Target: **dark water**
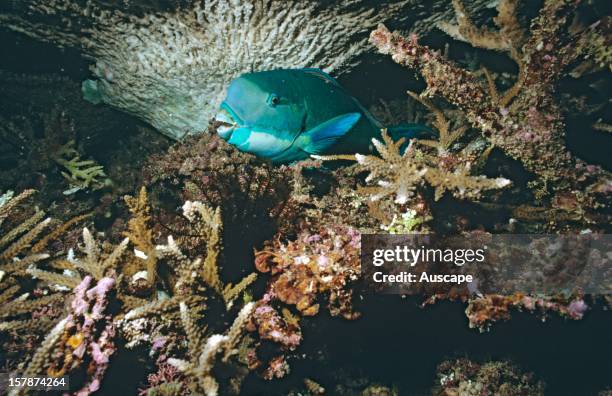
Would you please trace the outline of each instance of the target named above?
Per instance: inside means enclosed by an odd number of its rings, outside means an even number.
[[[443,302],[422,310],[415,299],[402,299],[396,296],[369,296],[363,309],[364,317],[353,322],[322,317],[314,318],[304,332],[305,343],[299,351],[316,356],[317,350],[328,349],[323,361],[297,361],[291,363],[294,371],[285,382],[288,387],[292,381],[300,382],[303,376],[317,379],[322,385],[334,383],[331,375],[340,369],[364,375],[381,383],[397,385],[401,395],[426,395],[434,382],[436,366],[445,359],[465,357],[481,362],[489,360],[510,360],[524,370],[534,372],[536,377],[546,383],[546,395],[594,395],[612,384],[612,344],[610,340],[612,316],[599,306],[589,312],[583,321],[569,321],[551,314],[544,323],[538,315],[513,311],[511,321],[495,324],[488,333],[469,328],[462,303]],[[246,382],[244,389],[260,389],[251,394],[266,394],[272,391],[263,383],[254,379],[251,387]]]
[[[568,321],[551,314],[544,324],[537,315],[513,312],[511,321],[495,324],[490,332],[482,333],[468,328],[463,304],[444,302],[425,309],[418,308],[416,301],[392,296],[370,296],[362,306],[363,318],[352,322],[320,315],[304,323],[304,343],[297,352],[311,356],[321,355],[320,359],[291,359],[292,373],[287,378],[270,384],[250,375],[242,387],[245,395],[278,395],[310,376],[325,386],[335,383],[338,370],[387,384],[397,384],[402,395],[427,395],[435,379],[435,367],[444,359],[465,356],[477,361],[496,360],[510,360],[546,383],[547,395],[594,395],[612,385],[612,316],[599,305],[590,311],[582,321]],[[79,81],[87,77],[87,63],[76,52],[58,49],[0,30],[0,69],[26,73],[58,73]],[[383,58],[372,56],[370,60],[340,81],[366,104],[377,98],[392,98],[402,96],[407,89],[420,90],[424,84],[404,69]],[[585,128],[585,119],[579,114],[569,114],[567,140],[571,150],[586,160],[612,168],[611,135]],[[146,376],[146,367],[135,353],[121,357],[111,365],[102,394],[131,393]],[[488,60],[502,68],[508,67],[508,60],[503,58]],[[567,82],[561,86],[571,92],[573,83]]]

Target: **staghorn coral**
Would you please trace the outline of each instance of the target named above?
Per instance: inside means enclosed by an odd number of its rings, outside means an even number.
[[[167,243],[156,245],[154,252],[159,264],[163,265],[170,272],[159,278],[156,286],[153,301],[134,296],[118,296],[124,301],[127,311],[121,320],[120,327],[121,333],[127,339],[129,348],[149,342],[155,346],[156,340],[164,340],[174,332],[179,319],[178,312],[183,305],[182,311],[189,312],[189,321],[195,326],[204,318],[203,312],[208,308],[204,303],[208,298],[219,296],[225,304],[226,309],[230,310],[237,299],[256,278],[255,274],[248,275],[235,285],[222,282],[219,273],[219,257],[222,226],[219,208],[215,210],[199,202],[187,201],[183,206],[183,214],[189,221],[188,236],[179,237],[177,241],[170,235],[167,239]],[[140,200],[141,208],[145,206],[146,196],[141,190]],[[192,248],[184,251],[179,245],[184,242]],[[139,227],[147,229],[146,223],[139,222]],[[138,233],[148,235],[148,231],[142,230]],[[184,322],[186,313],[183,313],[180,320]]]
[[[490,77],[487,84],[479,80],[474,73],[463,69],[428,47],[419,44],[415,37],[408,40],[382,26],[371,33],[371,40],[381,53],[390,54],[396,62],[418,71],[423,77],[428,86],[422,96],[441,96],[463,111],[471,125],[479,129],[486,138],[510,156],[521,161],[526,168],[535,173],[548,188],[555,193],[569,195],[579,211],[598,207],[597,194],[605,194],[609,189],[610,175],[599,167],[588,166],[571,155],[565,145],[563,119],[553,95],[557,81],[562,77],[567,66],[580,56],[588,45],[588,34],[571,35],[566,28],[569,17],[576,4],[570,1],[546,1],[527,32],[521,29],[514,14],[517,2],[510,0],[498,2],[498,16],[495,21],[501,27],[499,31],[490,31],[476,28],[465,12],[460,1],[453,1],[458,18],[456,26],[441,26],[452,35],[463,39],[478,47],[506,51],[519,65],[519,75],[515,84],[501,96],[496,90],[495,83]]]
[[[192,222],[191,235],[197,235],[200,249],[207,256],[193,259],[184,255],[170,236],[167,245],[155,245],[157,259],[163,263],[171,263],[175,274],[167,278],[160,278],[158,285],[171,285],[170,296],[163,289],[156,300],[152,301],[133,295],[129,285],[130,279],[114,278],[131,262],[138,260],[139,250],[135,249],[133,254],[126,254],[129,242],[138,247],[143,235],[153,239],[146,216],[150,210],[145,190],[136,198],[128,198],[133,210],[133,218],[125,238],[116,246],[97,242],[87,228],[82,229],[83,241],[78,255],[72,249],[66,258],[55,259],[38,268],[30,265],[22,275],[35,277],[37,282],[59,290],[74,290],[67,316],[61,309],[56,313],[40,310],[39,305],[48,310],[54,300],[65,298],[59,293],[29,301],[27,294],[8,302],[15,295],[15,290],[7,290],[2,295],[1,315],[5,318],[17,317],[32,309],[39,319],[22,327],[40,334],[52,328],[54,319],[64,317],[48,334],[31,359],[25,359],[22,370],[32,374],[71,375],[71,384],[81,388],[78,394],[89,394],[99,389],[110,358],[117,351],[117,334],[133,345],[149,341],[152,345],[151,354],[163,350],[166,357],[159,359],[160,368],[172,361],[186,370],[174,380],[178,383],[158,386],[179,391],[189,384],[198,393],[215,394],[214,390],[218,385],[211,372],[217,353],[223,352],[219,361],[226,365],[244,348],[241,337],[255,303],[247,303],[225,335],[216,334],[204,340],[203,312],[207,307],[202,302],[213,293],[220,293],[229,308],[256,276],[252,273],[236,285],[221,283],[217,269],[221,227],[221,213],[196,202],[187,202],[184,207],[184,216]],[[18,231],[9,232],[11,238],[2,238],[7,244],[22,233],[27,233],[9,248],[21,252],[38,236],[27,232],[28,227],[36,226],[39,220],[35,219]],[[7,193],[0,200],[0,220],[11,219],[10,212],[33,192],[28,191],[12,200]],[[181,356],[180,339],[188,339],[193,364],[180,366],[178,358],[167,358],[168,354]],[[40,251],[50,238],[41,238],[31,250]],[[73,381],[84,368],[88,372],[81,383]],[[239,386],[239,380],[247,371],[238,371],[233,385]],[[178,327],[184,329],[184,333],[174,334]],[[143,337],[143,332],[147,332],[149,337]],[[16,331],[17,325],[9,330]],[[146,319],[144,326],[140,319]]]
[[[417,189],[426,183],[435,189],[435,200],[439,199],[446,191],[451,191],[455,197],[475,199],[479,198],[483,190],[504,188],[511,182],[504,178],[489,179],[483,176],[471,176],[472,165],[480,160],[470,152],[470,146],[466,146],[460,153],[454,153],[449,150],[450,145],[465,131],[464,127],[449,133],[449,125],[442,113],[438,111],[438,118],[435,124],[440,132],[439,140],[422,140],[417,143],[425,148],[419,149],[415,140],[410,141],[405,148],[403,138],[394,142],[384,129],[382,133],[382,142],[373,137],[372,142],[380,156],[359,154],[335,156],[313,156],[318,159],[327,160],[347,159],[357,161],[359,169],[369,172],[365,181],[376,185],[359,188],[359,192],[368,196],[371,201],[378,201],[388,197],[394,197],[394,203],[401,206],[411,201],[422,223],[430,217],[422,199]],[[427,151],[432,148],[434,153]]]
[[[57,323],[49,333],[23,371],[24,375],[33,376],[45,373],[51,376],[61,376],[69,373],[74,380],[76,371],[86,368],[88,374],[84,383],[71,382],[71,386],[76,386],[81,388],[74,394],[87,395],[100,389],[101,381],[109,363],[109,359],[117,349],[114,343],[115,331],[115,326],[112,320],[112,316],[107,309],[109,293],[115,286],[115,279],[108,277],[101,278],[94,286],[92,277],[88,275],[74,289],[74,296],[70,304],[70,309],[68,315]],[[20,392],[14,391],[15,395]]]
[[[144,260],[144,269],[146,272],[146,280],[150,288],[154,288],[157,278],[157,255],[153,238],[153,233],[151,225],[150,208],[146,189],[143,185],[137,197],[125,196],[124,199],[129,209],[131,217],[128,222],[128,230],[123,233],[135,247],[135,251],[136,256]]]
[[[115,279],[108,277],[103,277],[94,285],[92,276],[86,276],[78,286],[74,288],[74,297],[72,301],[70,314],[64,319],[63,332],[56,346],[46,367],[27,367],[26,372],[39,373],[44,368],[49,375],[58,376],[73,372],[80,367],[87,367],[88,377],[85,384],[80,385],[81,387],[77,394],[87,395],[99,390],[103,376],[108,367],[110,357],[116,352],[115,339],[116,327],[112,320],[112,315],[108,313],[109,294],[115,286]]]
[[[45,233],[52,223],[51,218],[44,219],[45,213],[37,208],[33,212],[24,208],[24,203],[36,192],[33,190],[25,190],[14,198],[10,192],[0,196],[0,224],[2,233],[0,239],[0,317],[3,321],[0,327],[0,331],[11,334],[9,339],[3,341],[3,348],[17,353],[53,326],[53,321],[62,311],[63,293],[54,293],[58,291],[40,284],[27,282],[29,269],[35,264],[49,265],[51,255],[43,251],[55,232]],[[64,228],[61,224],[56,230]]]
[[[195,394],[204,394],[208,396],[215,396],[219,394],[219,384],[211,374],[218,354],[223,354],[223,360],[226,361],[236,353],[236,348],[244,333],[244,329],[252,313],[255,303],[250,302],[241,309],[233,323],[225,335],[221,334],[213,334],[204,340],[201,331],[194,322],[185,304],[181,302],[181,319],[188,338],[190,361],[171,358],[167,362],[186,374],[190,391]]]
[[[63,46],[81,48],[86,56],[96,62],[90,69],[96,79],[83,82],[84,97],[95,103],[103,102],[141,118],[163,133],[175,139],[203,131],[222,99],[224,87],[235,77],[244,72],[277,68],[318,67],[328,71],[347,70],[357,62],[357,57],[368,49],[365,32],[391,15],[400,15],[400,11],[411,6],[410,1],[383,2],[374,9],[367,7],[363,0],[352,0],[339,3],[322,3],[292,0],[238,1],[195,1],[184,7],[154,11],[149,9],[131,13],[107,6],[103,1],[27,0],[16,13],[7,12],[0,14],[0,24],[19,32]]]
[[[8,300],[19,288],[4,291],[1,309],[3,318],[18,316],[18,320],[4,323],[3,330],[19,331],[25,330],[31,333],[28,337],[35,337],[53,327],[37,350],[24,368],[24,373],[32,376],[47,372],[51,375],[60,375],[83,366],[85,360],[92,362],[88,364],[91,376],[81,390],[82,394],[88,394],[99,388],[101,378],[108,365],[108,356],[113,353],[114,326],[111,322],[111,317],[104,313],[108,300],[107,294],[114,286],[115,280],[104,275],[112,270],[127,245],[127,239],[106,256],[102,256],[99,247],[88,230],[84,227],[83,234],[85,257],[78,259],[73,258],[50,260],[36,260],[37,267],[32,261],[21,277],[29,275],[36,280],[36,285],[41,285],[30,294],[41,297],[37,299],[28,299],[29,292],[8,302]],[[49,241],[66,231],[68,227],[83,220],[83,216],[79,216],[59,227],[33,245],[31,251],[41,251]],[[54,320],[65,314],[62,305],[64,294],[50,292],[71,290],[73,287],[75,293],[68,315],[53,326]],[[37,233],[30,231],[22,236],[12,247],[20,246],[20,252],[36,238]],[[106,326],[99,332],[97,320],[106,320]],[[20,200],[33,192],[27,191],[16,197]],[[31,319],[22,319],[23,315],[31,312]],[[49,254],[37,254],[44,259],[49,258]],[[81,279],[80,271],[89,274]],[[93,278],[98,281],[97,286],[92,284]],[[43,264],[44,269],[39,268]]]
[[[102,245],[96,241],[86,226],[82,231],[83,245],[81,249],[84,254],[82,257],[74,257],[74,251],[71,250],[67,258],[55,260],[50,266],[49,270],[42,269],[32,266],[26,271],[34,278],[39,279],[56,288],[63,288],[66,290],[70,290],[82,283],[84,278],[81,275],[89,276],[98,281],[105,277],[110,276],[116,273],[124,253],[128,244],[128,238],[125,238],[122,242],[115,246],[111,246],[107,244]]]
[[[97,163],[93,160],[82,160],[79,153],[75,148],[75,142],[72,140],[62,146],[54,156],[54,161],[66,170],[61,172],[62,176],[69,182],[70,188],[63,193],[70,194],[81,190],[90,188],[94,189],[101,188],[104,184],[105,173],[102,166]]]
[[[507,396],[515,396],[526,395],[535,396],[544,394],[544,384],[540,381],[536,381],[532,373],[523,373],[516,366],[504,361],[492,361],[481,364],[464,358],[445,361],[438,365],[437,372],[437,378],[439,382],[432,390],[432,394],[439,396],[466,395],[464,396],[491,394]]]
[[[88,229],[83,228],[83,257],[75,258],[74,253],[70,252],[67,259],[58,259],[48,264],[44,270],[30,265],[26,272],[34,278],[54,289],[63,290],[72,290],[74,294],[67,316],[54,326],[23,371],[35,376],[45,372],[53,376],[60,376],[68,373],[72,375],[79,370],[86,368],[88,374],[84,383],[76,384],[81,388],[77,393],[85,395],[98,390],[103,376],[108,367],[109,357],[117,350],[114,341],[116,327],[112,313],[107,310],[111,291],[115,291],[116,282],[113,276],[120,260],[127,246],[127,238],[109,252],[103,252],[100,246],[95,240]],[[64,298],[62,294],[49,295],[49,298]],[[28,305],[15,299],[23,308],[28,309]],[[41,319],[52,319],[55,315],[44,318],[45,313],[41,313]]]

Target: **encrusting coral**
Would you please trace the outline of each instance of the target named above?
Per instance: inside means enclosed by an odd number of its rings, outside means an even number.
[[[438,384],[432,388],[432,394],[438,396],[446,396],[457,395],[466,396],[491,394],[509,396],[532,395],[544,395],[544,384],[540,381],[536,381],[532,373],[523,373],[515,366],[508,362],[502,361],[492,361],[480,364],[464,358],[462,359],[450,360],[440,363],[437,369]]]
[[[279,313],[278,304],[295,307],[301,316],[313,316],[319,312],[319,300],[325,296],[330,314],[352,320],[361,316],[353,308],[353,284],[359,279],[360,273],[359,255],[360,243],[360,234],[355,229],[339,226],[333,227],[329,226],[316,233],[302,232],[296,240],[285,244],[277,239],[256,253],[255,265],[258,271],[272,274],[266,293],[257,302],[251,320],[248,324],[247,330],[258,333],[260,340],[270,340],[282,350],[275,357],[263,362],[257,354],[260,343],[256,344],[249,360],[249,368],[259,370],[265,379],[280,378],[290,372],[285,353],[295,350],[303,340],[298,317],[285,307]]]
[[[454,4],[457,15],[457,26],[445,24],[441,26],[453,36],[467,41],[477,47],[508,52],[519,67],[519,75],[514,86],[502,95],[496,92],[495,82],[490,77],[487,83],[480,81],[474,73],[461,68],[438,52],[418,43],[415,36],[407,40],[397,33],[392,33],[382,25],[371,33],[370,39],[382,54],[390,54],[396,62],[418,71],[423,77],[427,86],[421,97],[441,96],[462,110],[470,124],[481,131],[488,140],[510,156],[521,161],[526,168],[540,177],[541,184],[556,194],[555,199],[565,201],[568,209],[584,213],[587,209],[600,207],[601,194],[609,193],[611,182],[610,175],[599,167],[588,165],[572,156],[566,147],[564,139],[565,128],[558,104],[553,96],[557,82],[563,75],[568,65],[583,55],[592,43],[587,40],[590,35],[583,33],[572,35],[566,27],[577,3],[570,1],[545,1],[537,17],[533,20],[529,32],[521,28],[516,19],[516,0],[505,0],[498,3],[499,16],[495,19],[500,31],[475,28],[460,1],[456,0]],[[590,30],[596,31],[599,25],[595,24]]]
[[[332,316],[341,316],[347,319],[355,319],[360,315],[353,311],[351,283],[357,280],[360,275],[359,253],[360,249],[360,232],[349,227],[329,226],[316,233],[304,232],[294,241],[284,244],[277,240],[256,253],[255,265],[260,272],[269,273],[273,276],[263,300],[278,300],[289,305],[293,305],[304,316],[316,315],[319,310],[318,297],[321,293],[328,295],[328,308]]]

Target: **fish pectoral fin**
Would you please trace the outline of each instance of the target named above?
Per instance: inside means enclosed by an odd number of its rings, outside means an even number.
[[[361,117],[361,113],[348,113],[333,118],[302,134],[296,141],[297,146],[304,151],[310,154],[321,154],[349,131],[358,122]]]

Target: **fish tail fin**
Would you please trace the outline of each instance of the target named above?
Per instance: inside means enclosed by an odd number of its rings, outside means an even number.
[[[436,138],[439,134],[434,130],[426,125],[415,123],[407,123],[387,128],[387,132],[391,138],[395,141],[399,140],[401,138],[405,138],[406,140],[415,139],[421,139]]]

